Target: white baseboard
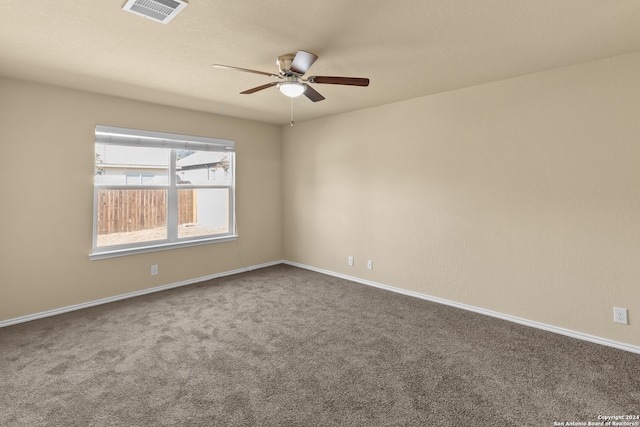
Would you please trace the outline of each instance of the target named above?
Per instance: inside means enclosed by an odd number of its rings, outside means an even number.
[[[270,262],[196,278],[142,290],[78,304],[0,321],[0,328],[82,309],[179,287],[202,282],[213,279],[237,274],[281,264],[285,264],[332,276],[397,293],[422,299],[494,317],[535,328],[606,346],[640,354],[640,347],[559,327],[538,322],[477,307],[453,301],[383,284],[360,278],[285,260],[279,260]]]
[[[289,265],[336,277],[359,283],[410,296],[478,313],[539,329],[602,345],[640,354],[640,347],[603,338],[559,327],[538,322],[481,308],[441,298],[378,283],[364,279],[314,267],[290,261],[284,260],[283,263]]]
[[[0,321],[0,328],[16,324],[69,312],[126,299],[183,286],[194,284],[213,279],[242,273],[283,263],[282,259],[271,262],[247,267],[196,278],[142,290],[114,296],[51,310]]]

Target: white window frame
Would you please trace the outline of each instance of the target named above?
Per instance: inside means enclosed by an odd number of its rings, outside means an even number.
[[[223,242],[237,239],[235,224],[235,142],[230,140],[124,128],[101,125],[97,125],[95,131],[95,143],[102,143],[125,146],[150,147],[170,149],[169,174],[169,185],[102,185],[94,183],[94,194],[92,248],[89,258],[93,260],[190,246]],[[146,189],[168,189],[167,222],[167,239],[145,242],[97,247],[98,191],[107,188]],[[178,190],[196,188],[210,189],[223,188],[229,190],[228,233],[203,236],[178,238]],[[214,151],[228,153],[230,166],[229,179],[229,184],[208,184],[191,185],[177,184],[176,167],[176,152],[180,149],[203,151]]]

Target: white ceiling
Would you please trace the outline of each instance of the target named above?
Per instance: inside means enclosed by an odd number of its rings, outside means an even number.
[[[190,0],[187,8],[166,25],[123,11],[124,0],[0,0],[0,75],[15,77],[203,111],[281,124],[289,122],[290,100],[272,88],[249,95],[239,95],[241,91],[273,81],[270,77],[211,68],[216,63],[277,73],[276,57],[304,49],[320,56],[306,75],[333,75],[371,78],[368,88],[317,84],[313,87],[327,98],[314,104],[303,96],[294,100],[295,121],[301,121],[622,54],[640,51],[640,1],[631,0],[300,0],[296,2],[277,0]]]

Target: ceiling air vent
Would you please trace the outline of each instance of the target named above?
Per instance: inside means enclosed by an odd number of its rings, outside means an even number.
[[[172,19],[183,9],[187,6],[187,2],[180,0],[128,0],[122,9],[140,15],[161,23],[166,24]]]

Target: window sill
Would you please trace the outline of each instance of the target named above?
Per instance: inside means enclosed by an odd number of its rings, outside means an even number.
[[[153,244],[146,246],[142,246],[131,248],[114,249],[110,250],[93,252],[89,255],[89,260],[97,260],[118,257],[138,254],[186,247],[195,246],[218,243],[237,240],[238,236],[236,235],[229,235],[229,236],[209,238],[181,242],[167,243]]]

